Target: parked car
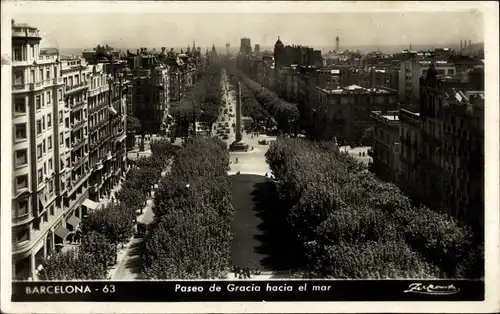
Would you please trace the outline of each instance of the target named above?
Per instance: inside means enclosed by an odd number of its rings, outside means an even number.
[[[269,141],[265,139],[261,140],[260,141],[259,139],[258,144],[263,145],[268,145],[269,143]]]
[[[137,223],[137,226],[135,236],[138,237],[144,237],[144,236],[146,232],[146,224],[142,223]]]

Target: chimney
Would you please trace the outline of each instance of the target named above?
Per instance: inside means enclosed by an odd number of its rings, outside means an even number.
[[[460,52],[462,55],[463,51],[463,42],[464,41],[460,40]]]

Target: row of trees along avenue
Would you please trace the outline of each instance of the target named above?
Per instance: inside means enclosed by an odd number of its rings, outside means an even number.
[[[42,280],[100,279],[106,279],[108,275],[108,268],[116,264],[118,246],[128,242],[133,233],[137,212],[145,207],[147,198],[152,186],[159,181],[162,170],[166,168],[169,159],[173,154],[173,146],[165,140],[161,140],[151,144],[152,157],[142,158],[137,161],[137,168],[130,169],[119,193],[115,204],[110,204],[103,208],[92,211],[81,221],[82,237],[81,244],[51,256],[43,262],[43,270],[39,273]]]
[[[146,237],[146,247],[143,257],[143,269],[141,277],[149,279],[166,279],[181,278],[185,279],[204,278],[225,278],[229,269],[231,242],[232,237],[230,228],[232,219],[234,213],[231,204],[231,187],[227,172],[229,168],[229,157],[226,143],[214,138],[193,137],[186,140],[182,148],[177,151],[173,160],[170,173],[162,179],[155,197],[155,204],[154,211],[156,223]]]
[[[279,197],[287,213],[287,218],[302,247],[307,275],[338,278],[477,278],[483,276],[483,249],[474,244],[472,230],[449,217],[424,207],[414,207],[395,185],[380,181],[352,158],[334,148],[334,143],[315,143],[300,139],[278,138],[269,148],[266,158],[276,179]]]
[[[230,67],[230,81],[234,87],[239,79],[241,85],[242,99],[242,107],[243,115],[251,117],[255,122],[259,123],[265,121],[268,127],[270,126],[270,121],[275,121],[279,129],[287,133],[292,133],[292,125],[295,125],[295,133],[297,133],[297,127],[299,120],[299,112],[297,104],[287,102],[279,98],[277,94],[262,86],[248,77],[241,71],[234,67]]]
[[[170,113],[181,126],[184,133],[186,136],[190,126],[193,122],[195,120],[203,123],[211,129],[218,117],[221,103],[221,98],[222,94],[221,87],[221,67],[215,64],[206,69],[200,80],[198,80],[194,86],[190,88],[185,97],[180,103],[173,104],[170,109]]]

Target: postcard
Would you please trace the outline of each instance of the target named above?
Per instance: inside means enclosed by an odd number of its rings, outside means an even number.
[[[2,3],[2,152],[1,167],[2,311],[13,313],[231,313],[347,313],[404,312],[490,313],[499,312],[499,280],[498,2],[265,2],[15,1]]]

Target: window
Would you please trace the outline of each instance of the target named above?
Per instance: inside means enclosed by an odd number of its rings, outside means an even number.
[[[53,180],[50,180],[49,185],[48,183],[49,189],[49,193],[52,193],[53,191]]]
[[[43,116],[42,119],[42,130],[45,130],[46,128],[45,116]]]
[[[42,149],[42,144],[39,144],[37,147],[37,158],[41,158],[43,154]]]
[[[53,69],[54,71],[54,76],[56,79],[58,72],[58,67],[56,66],[55,65]]]
[[[49,136],[47,139],[47,144],[49,152],[52,148],[52,136]]]
[[[28,176],[26,175],[16,176],[16,190],[19,191],[21,189],[27,188],[28,184]]]
[[[62,146],[64,143],[64,135],[62,131],[59,135],[60,146]]]
[[[455,74],[455,70],[453,69],[449,69],[448,72],[449,75],[454,75]]]
[[[51,157],[48,161],[48,166],[50,172],[53,168],[53,160]]]
[[[13,100],[14,104],[14,112],[17,113],[26,113],[26,97],[24,96],[18,96],[13,98],[15,99]]]
[[[19,216],[28,214],[28,203],[27,199],[23,199],[23,200],[18,201],[17,206],[17,216]]]
[[[62,101],[63,97],[62,96],[62,89],[59,89],[58,92],[58,101]]]
[[[47,68],[46,73],[46,79],[50,79],[50,75],[51,77],[50,72],[50,68]]]
[[[61,111],[63,110],[59,111],[59,124],[63,123],[63,111]]]
[[[46,95],[47,100],[47,104],[50,104],[51,102],[51,91],[47,91],[47,97]]]
[[[15,151],[15,163],[16,167],[27,165],[27,149],[21,149],[23,150],[19,150]]]
[[[30,48],[30,52],[31,58],[34,58],[35,56],[35,51],[34,46],[30,46],[31,50]]]
[[[46,143],[45,138],[42,142],[43,153],[45,154],[46,152]]]
[[[41,184],[43,181],[43,169],[38,169],[38,177],[37,175],[38,180],[38,184]]]
[[[70,127],[69,120],[69,118],[66,118],[65,121],[65,127],[68,128]]]
[[[20,124],[16,124],[15,127],[15,140],[23,140],[27,138],[27,136],[26,123],[22,123]]]
[[[47,175],[47,165],[45,162],[43,165],[43,171],[44,175]]]
[[[29,241],[30,235],[29,229],[24,229],[16,232],[17,242],[19,243],[27,241]]]
[[[39,80],[42,81],[43,81],[44,77],[43,74],[43,70],[41,67],[39,70]]]
[[[24,84],[24,74],[22,70],[15,70],[13,74],[13,85],[20,85]]]
[[[47,115],[47,128],[50,128],[51,127],[51,123],[52,117],[50,113]]]
[[[41,97],[42,96],[38,95],[36,97],[36,110],[40,110],[41,108]]]
[[[20,48],[14,48],[13,51],[14,61],[23,61],[23,59],[22,52]]]
[[[30,81],[31,83],[35,83],[35,70],[31,70]]]
[[[40,135],[42,132],[42,122],[41,120],[37,120],[37,135]]]

